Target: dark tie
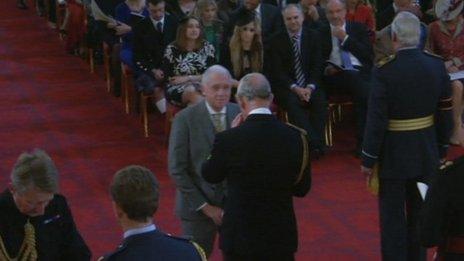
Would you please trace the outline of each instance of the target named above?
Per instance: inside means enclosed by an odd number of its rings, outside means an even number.
[[[349,70],[353,70],[354,68],[351,61],[350,53],[342,49],[342,45],[341,42],[343,42],[339,40],[339,46],[341,58],[342,64],[344,68],[345,69]]]
[[[295,35],[291,38],[292,42],[292,46],[294,57],[294,66],[296,82],[298,86],[299,87],[303,87],[304,89],[306,82],[301,60],[301,56],[300,49],[298,43],[298,35]]]
[[[163,26],[162,22],[158,22],[156,25],[156,28],[158,32],[162,33]]]

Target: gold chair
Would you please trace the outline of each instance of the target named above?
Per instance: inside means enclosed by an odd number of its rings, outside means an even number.
[[[122,98],[124,105],[124,109],[127,115],[128,113],[129,115],[132,102],[133,84],[133,73],[130,67],[126,65],[123,63],[121,63],[122,77],[122,94]]]
[[[108,93],[110,93],[112,88],[111,87],[111,79],[112,79],[110,67],[111,65],[110,61],[111,53],[111,49],[109,45],[107,43],[103,42],[102,46],[103,52],[103,56],[104,72],[106,83],[106,88]]]

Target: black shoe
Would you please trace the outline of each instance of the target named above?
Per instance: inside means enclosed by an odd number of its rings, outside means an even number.
[[[22,2],[18,2],[17,5],[18,8],[24,10],[28,9],[28,7],[25,3],[21,1]]]

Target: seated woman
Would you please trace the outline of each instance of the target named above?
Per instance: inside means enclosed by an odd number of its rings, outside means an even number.
[[[217,5],[215,0],[199,0],[196,5],[194,13],[196,17],[200,18],[206,40],[213,45],[216,51],[215,54],[216,61],[220,61],[220,52],[222,47],[224,32],[224,25],[222,21],[217,19],[217,14],[218,10]]]
[[[235,79],[240,80],[245,75],[252,72],[263,72],[263,46],[261,36],[261,30],[260,25],[253,15],[245,12],[237,21],[229,45],[229,49],[227,53],[224,53],[224,58],[222,64],[231,71],[231,73]]]
[[[442,56],[445,62],[446,69],[451,73],[464,70],[464,20],[461,14],[464,5],[464,1],[457,5],[453,5],[451,0],[438,0],[435,7],[436,14],[439,19],[429,25],[429,47],[431,51],[438,55]],[[452,96],[453,116],[454,124],[453,133],[450,139],[451,144],[464,146],[464,131],[462,119],[463,107],[463,87],[464,79],[452,80]]]
[[[375,40],[375,21],[373,13],[371,7],[363,3],[363,0],[347,0],[346,3],[347,10],[346,15],[346,21],[357,22],[365,25],[368,30],[369,36],[372,42],[376,41]]]
[[[146,7],[146,0],[126,0],[117,6],[115,11],[117,24],[108,24],[108,28],[114,28],[116,31],[116,35],[123,37],[122,38],[122,45],[120,53],[120,58],[123,63],[127,65],[131,68],[134,68],[133,63],[133,53],[132,55],[133,44],[132,37],[133,39],[132,27],[141,20],[149,15],[148,11]]]
[[[180,21],[175,41],[167,46],[164,55],[162,68],[167,81],[166,92],[166,99],[175,105],[182,106],[195,104],[203,99],[199,91],[201,76],[206,69],[215,63],[215,50],[213,46],[204,39],[199,19],[194,17],[186,17]]]

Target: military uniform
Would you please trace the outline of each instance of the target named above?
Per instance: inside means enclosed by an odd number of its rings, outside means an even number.
[[[0,260],[2,261],[19,256],[24,257],[24,250],[20,250],[24,241],[35,240],[35,250],[31,251],[25,251],[30,253],[29,257],[36,256],[37,260],[44,261],[68,260],[71,261],[86,261],[91,259],[91,253],[81,236],[77,230],[69,208],[64,197],[60,195],[56,194],[45,210],[44,215],[35,217],[29,217],[21,213],[17,208],[10,191],[6,190],[0,196]],[[29,239],[25,240],[28,233],[26,228],[28,224],[32,225],[33,231]],[[20,260],[35,260],[33,259],[17,259]]]
[[[421,242],[426,247],[438,246],[438,255],[441,260],[464,260],[464,157],[461,157],[451,165],[440,172],[433,181],[430,186],[426,197],[421,218],[420,234]]]
[[[99,259],[99,261],[148,261],[152,260],[167,261],[173,260],[194,261],[207,261],[205,254],[199,245],[196,244],[187,239],[175,237],[165,234],[157,230],[147,232],[135,234],[127,237],[119,247],[117,250]]]
[[[381,235],[382,254],[383,260],[425,260],[425,249],[421,248],[418,237],[417,219],[422,203],[416,182],[421,181],[426,182],[438,169],[439,159],[445,156],[447,142],[452,128],[451,105],[451,92],[450,81],[443,62],[440,58],[422,51],[416,48],[405,48],[398,51],[396,55],[384,60],[373,72],[372,85],[368,108],[367,122],[362,153],[362,165],[368,168],[372,168],[378,163],[379,175],[379,204]]]

